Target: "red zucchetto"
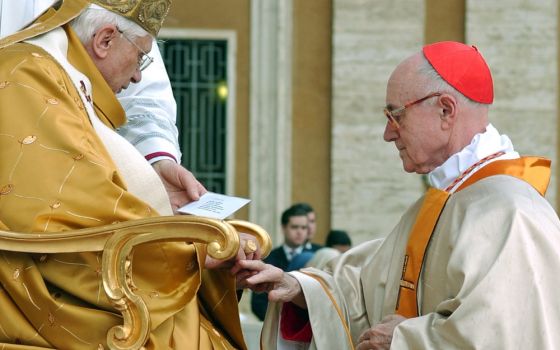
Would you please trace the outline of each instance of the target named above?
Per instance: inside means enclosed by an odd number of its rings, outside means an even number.
[[[423,49],[423,53],[425,57],[444,80],[465,96],[474,101],[485,104],[491,104],[493,101],[493,82],[490,70],[484,59],[476,47],[457,42],[449,41],[445,41],[427,45]]]

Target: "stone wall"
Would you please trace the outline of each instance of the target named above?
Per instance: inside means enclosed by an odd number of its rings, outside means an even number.
[[[420,0],[335,0],[334,4],[333,37],[332,180],[331,220],[333,228],[347,229],[356,243],[369,239],[386,235],[395,224],[402,213],[421,192],[422,186],[419,176],[414,174],[406,174],[402,171],[401,162],[393,144],[384,142],[382,136],[386,121],[382,111],[385,104],[385,89],[387,79],[397,63],[419,48],[423,42],[423,22],[424,2]]]
[[[491,1],[481,0],[468,0],[467,5],[466,38],[469,43],[476,44],[486,59],[493,73],[495,88],[495,101],[490,113],[490,120],[500,131],[510,137],[519,153],[526,155],[541,155],[553,160],[553,176],[547,194],[547,199],[556,207],[557,138],[557,120],[558,116],[557,105],[558,88],[557,53],[557,16],[558,2],[554,0],[527,1],[523,0]]]

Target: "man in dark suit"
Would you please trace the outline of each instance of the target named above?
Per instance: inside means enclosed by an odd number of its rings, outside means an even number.
[[[308,211],[298,205],[294,205],[287,209],[282,213],[281,220],[282,230],[284,237],[284,243],[272,250],[264,262],[275,266],[285,271],[289,271],[290,263],[295,256],[304,253],[309,254],[309,250],[305,248],[305,244],[308,238],[309,224]],[[253,293],[251,299],[251,307],[253,312],[260,320],[264,320],[268,303],[267,293],[257,294]]]
[[[310,204],[304,202],[300,202],[293,205],[293,207],[297,207],[306,212],[308,219],[308,224],[309,228],[308,235],[305,245],[305,249],[314,252],[323,247],[319,244],[311,242],[311,240],[314,236],[316,232],[317,225],[316,224],[316,214],[313,208]]]

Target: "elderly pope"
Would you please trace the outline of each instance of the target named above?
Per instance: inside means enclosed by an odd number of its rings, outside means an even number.
[[[167,194],[156,173],[136,150],[113,130],[125,121],[125,115],[114,94],[141,80],[142,71],[150,62],[149,49],[168,11],[171,0],[65,0],[56,4],[25,29],[0,41],[0,228],[20,232],[54,232],[98,226],[135,219],[172,214]],[[122,322],[120,313],[113,307],[104,293],[100,273],[101,253],[81,253],[33,255],[0,251],[0,349],[106,349],[107,330]],[[152,243],[135,249],[132,276],[137,292],[145,301],[150,312],[151,332],[145,347],[149,349],[222,349],[245,348],[239,320],[235,279],[227,269],[210,269],[218,264],[208,259],[203,245],[168,243]]]

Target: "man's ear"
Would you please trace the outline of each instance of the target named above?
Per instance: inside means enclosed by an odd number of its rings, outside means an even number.
[[[106,58],[112,45],[114,44],[114,40],[118,37],[119,33],[115,26],[110,24],[107,24],[98,29],[94,35],[91,41],[91,52],[95,55],[97,59],[102,59]]]
[[[443,129],[447,129],[452,127],[456,120],[457,112],[457,101],[455,97],[449,94],[444,93],[439,97],[438,101],[438,105],[440,113],[440,118],[442,122],[441,124]]]

